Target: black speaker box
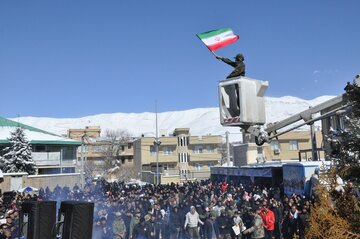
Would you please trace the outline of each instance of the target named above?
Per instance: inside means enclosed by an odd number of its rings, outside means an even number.
[[[22,203],[20,214],[20,226],[21,230],[20,233],[25,232],[25,239],[54,239],[56,235],[55,233],[56,213],[56,201],[26,201]]]
[[[74,201],[62,201],[60,207],[58,216],[59,222],[63,221],[62,229],[60,234],[62,239],[92,239],[93,218],[94,208],[94,203]]]

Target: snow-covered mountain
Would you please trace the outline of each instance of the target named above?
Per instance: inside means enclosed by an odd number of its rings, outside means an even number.
[[[83,128],[87,126],[100,126],[103,134],[108,129],[113,130],[122,129],[126,130],[132,135],[137,137],[143,134],[146,136],[154,136],[156,127],[155,113],[146,112],[144,113],[121,113],[101,114],[77,118],[55,118],[33,117],[24,117],[14,118],[13,120],[35,127],[60,135],[66,135],[68,129]],[[200,108],[181,111],[175,111],[158,113],[158,126],[160,134],[171,134],[175,128],[190,128],[190,133],[197,136],[206,135],[224,135],[226,131],[230,132],[230,141],[237,141],[241,140],[239,128],[235,127],[224,127],[220,125],[220,120],[219,109],[217,108]],[[272,123],[286,118],[292,115],[300,112],[334,97],[335,96],[323,96],[310,100],[305,100],[290,96],[285,96],[280,98],[266,97],[265,101],[266,115],[267,123]],[[316,125],[321,125],[318,121]]]

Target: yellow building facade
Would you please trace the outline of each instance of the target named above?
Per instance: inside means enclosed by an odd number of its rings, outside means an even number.
[[[265,156],[267,161],[286,160],[299,160],[299,156],[302,161],[308,161],[312,159],[312,155],[311,148],[312,150],[311,131],[292,131],[279,136],[278,139],[274,139],[269,143],[263,145],[263,153]],[[324,155],[323,146],[324,144],[323,139],[322,132],[318,130],[315,133],[317,150],[317,154],[319,159],[324,159]]]
[[[218,150],[220,145],[222,142],[222,137],[217,135],[197,136],[190,135],[190,128],[176,128],[171,136],[162,136],[157,140],[153,137],[144,137],[140,138],[134,142],[134,163],[137,169],[140,173],[144,181],[152,182],[156,181],[156,172],[159,172],[159,183],[178,182],[183,180],[206,179],[210,177],[210,166],[218,166],[221,159],[221,155]],[[156,143],[158,142],[158,150]]]

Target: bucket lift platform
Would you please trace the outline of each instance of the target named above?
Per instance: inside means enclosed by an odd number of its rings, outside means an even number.
[[[265,92],[268,87],[268,82],[266,81],[257,80],[246,77],[236,77],[220,81],[219,86],[220,117],[221,123],[224,126],[239,126],[245,129],[253,125],[262,125],[266,123],[265,111],[264,96]]]
[[[265,106],[264,97],[265,92],[268,87],[268,82],[266,81],[257,80],[246,77],[237,77],[224,80],[219,82],[220,122],[224,126],[236,126],[255,136],[255,142],[257,145],[261,145],[280,135],[300,127],[307,124],[309,125],[318,120],[329,117],[335,114],[342,114],[347,107],[349,106],[344,103],[344,95],[340,95],[320,104],[287,118],[279,122],[268,124],[267,128],[262,127],[266,122]],[[276,131],[303,119],[304,122],[291,128],[279,133]],[[315,114],[329,108],[333,108],[333,109],[324,114],[313,119],[313,114]]]

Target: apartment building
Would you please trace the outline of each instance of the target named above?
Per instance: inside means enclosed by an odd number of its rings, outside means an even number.
[[[288,160],[299,160],[299,158],[303,161],[308,161],[312,160],[312,150],[311,131],[292,131],[279,136],[277,139],[272,140],[269,144],[264,144],[263,149],[263,153],[267,161]],[[319,130],[315,131],[317,151],[318,159],[324,159],[323,143],[323,139],[322,132]]]
[[[144,137],[137,139],[134,143],[134,165],[139,172],[143,180],[148,182],[155,183],[157,179],[156,174],[159,171],[159,179],[160,183],[179,182],[182,180],[189,180],[210,178],[210,166],[218,166],[221,159],[221,155],[218,150],[219,146],[222,141],[222,137],[218,135],[196,136],[191,136],[189,128],[176,128],[171,136],[162,136],[157,140],[153,137]]]
[[[292,131],[279,136],[277,139],[272,139],[269,143],[259,146],[254,143],[246,143],[234,145],[233,150],[234,166],[242,166],[262,163],[268,161],[278,161],[291,160],[312,161],[312,148],[311,131]],[[321,130],[315,131],[316,145],[316,153],[318,159],[324,159],[325,157],[323,137]]]
[[[121,139],[114,137],[110,138],[105,136],[101,138],[101,128],[98,126],[87,126],[82,129],[68,129],[68,136],[69,138],[78,140],[82,142],[82,146],[79,147],[77,151],[78,165],[81,161],[83,159],[88,170],[92,175],[92,176],[103,175],[106,170],[116,165],[120,165],[123,167],[133,167],[133,140],[135,140],[131,138]],[[111,162],[108,162],[109,158]]]

